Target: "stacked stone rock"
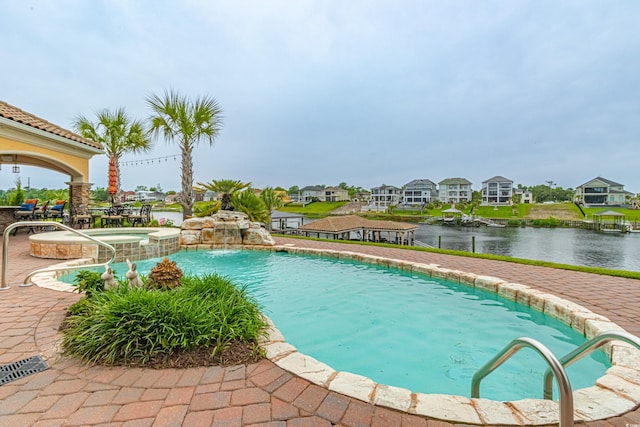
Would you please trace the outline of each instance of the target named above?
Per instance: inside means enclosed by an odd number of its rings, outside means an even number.
[[[261,223],[250,221],[247,215],[241,212],[229,211],[220,211],[211,217],[193,218],[184,221],[181,226],[180,241],[180,246],[201,245],[226,246],[245,245],[253,245],[272,246],[276,243],[267,230],[263,227]]]

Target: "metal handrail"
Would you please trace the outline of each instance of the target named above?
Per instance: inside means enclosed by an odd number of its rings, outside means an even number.
[[[46,272],[95,267],[107,265],[115,260],[116,254],[115,248],[111,245],[61,223],[49,221],[21,221],[9,225],[5,228],[4,233],[2,247],[2,275],[0,283],[0,290],[10,289],[7,284],[8,270],[8,248],[10,231],[19,227],[45,227],[52,226],[72,232],[98,244],[110,250],[113,254],[110,260],[104,263],[87,264],[76,266],[50,267],[38,269],[28,273],[22,285],[26,285],[34,274]]]
[[[527,347],[533,349],[544,358],[555,375],[560,393],[560,397],[559,404],[560,408],[559,427],[573,427],[573,399],[571,386],[567,375],[562,365],[549,349],[539,342],[531,338],[525,337],[521,337],[513,340],[501,351],[475,373],[472,379],[471,394],[471,398],[478,398],[480,391],[480,381],[490,373],[496,369],[521,349]]]
[[[576,362],[611,341],[618,340],[628,343],[640,349],[640,339],[637,337],[625,331],[615,331],[606,331],[584,343],[566,355],[560,358],[559,361],[562,365],[565,368]],[[548,367],[544,374],[544,399],[553,399],[552,378],[552,373]]]

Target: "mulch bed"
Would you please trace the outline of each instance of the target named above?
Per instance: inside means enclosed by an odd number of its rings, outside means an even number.
[[[187,351],[176,351],[171,354],[162,355],[144,364],[134,362],[125,364],[128,366],[143,366],[157,369],[174,368],[189,368],[207,366],[226,366],[255,363],[263,358],[259,351],[256,351],[256,345],[251,343],[234,341],[223,350],[214,355],[214,347],[202,348],[198,348]]]

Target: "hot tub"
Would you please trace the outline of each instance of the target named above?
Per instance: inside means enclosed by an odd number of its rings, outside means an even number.
[[[179,239],[180,229],[163,227],[157,228],[142,228],[124,227],[122,228],[111,228],[80,230],[84,233],[111,245],[116,249],[116,261],[121,262],[127,259],[133,261],[169,255],[179,250]],[[53,232],[41,233],[30,236],[30,253],[33,257],[56,259],[92,258],[97,263],[109,261],[112,252],[88,239],[69,231],[55,231]]]

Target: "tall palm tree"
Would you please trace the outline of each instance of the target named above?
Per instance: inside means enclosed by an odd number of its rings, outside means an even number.
[[[187,219],[192,215],[193,205],[193,162],[192,153],[195,145],[203,139],[208,141],[212,145],[222,126],[222,110],[215,99],[208,96],[204,96],[192,101],[173,90],[164,91],[164,96],[151,95],[146,99],[154,114],[151,117],[151,133],[157,138],[161,132],[167,142],[174,142],[179,145],[181,152],[181,192],[180,199],[183,210],[183,219]]]
[[[96,113],[97,119],[95,123],[91,121],[81,114],[75,118],[73,126],[76,131],[84,137],[103,144],[105,154],[111,159],[114,159],[116,171],[116,187],[118,194],[121,192],[120,179],[120,170],[119,161],[123,154],[130,152],[135,153],[148,151],[152,145],[147,135],[147,131],[143,121],[130,118],[125,111],[122,107],[112,111],[104,109]]]
[[[239,192],[248,188],[251,186],[251,182],[245,183],[239,180],[221,179],[223,180],[213,180],[209,183],[198,182],[196,187],[198,190],[205,191],[209,190],[219,193],[221,200],[221,210],[232,210],[234,206],[232,202],[233,193]]]

